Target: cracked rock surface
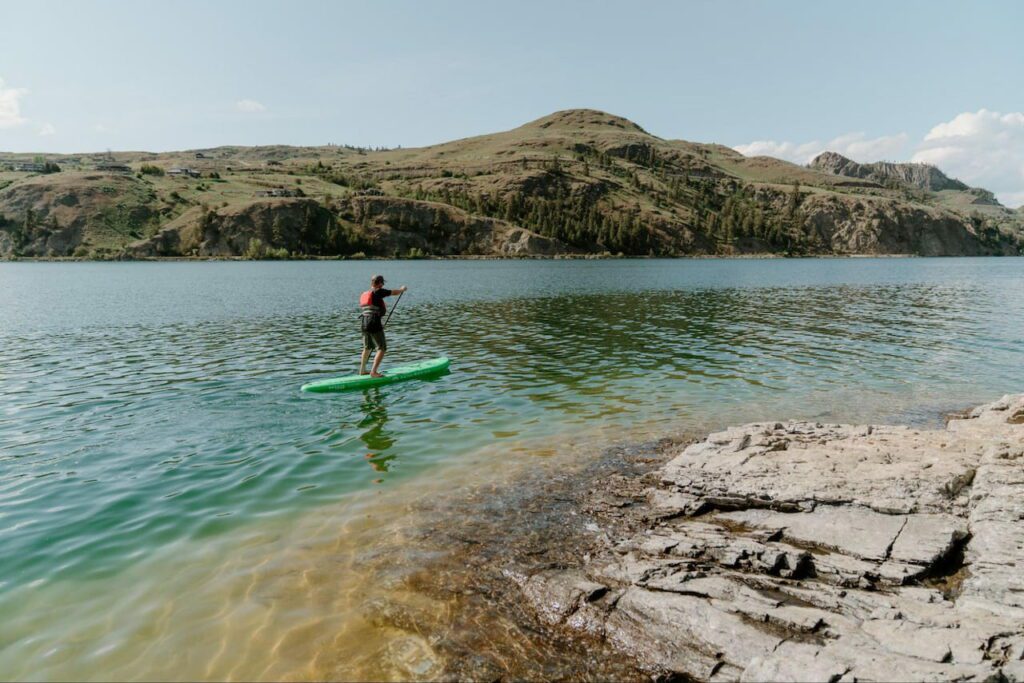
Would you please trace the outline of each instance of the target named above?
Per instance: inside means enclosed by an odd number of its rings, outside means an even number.
[[[518,566],[507,571],[541,622],[598,641],[634,658],[639,667],[654,674],[718,681],[1024,680],[1024,395],[1014,395],[980,407],[935,432],[894,426],[853,426],[800,422],[751,424],[728,429],[684,449],[662,468],[627,526],[606,518],[604,541],[576,567]]]

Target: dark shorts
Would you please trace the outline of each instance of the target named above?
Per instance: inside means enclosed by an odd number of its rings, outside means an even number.
[[[381,351],[386,351],[386,341],[385,334],[382,330],[377,332],[363,332],[363,346],[364,350],[368,350],[373,349]]]

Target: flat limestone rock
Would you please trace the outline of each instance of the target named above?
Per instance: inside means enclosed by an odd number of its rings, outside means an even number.
[[[889,558],[901,562],[931,565],[947,555],[957,543],[966,537],[968,525],[964,519],[946,514],[914,514],[906,516],[906,523],[892,545]]]
[[[888,558],[890,549],[906,523],[902,516],[881,514],[870,509],[857,506],[820,506],[811,512],[799,513],[782,513],[761,509],[747,510],[723,513],[719,517],[736,523],[782,531],[784,539],[838,551],[850,556],[862,559],[881,561]]]
[[[717,517],[736,523],[781,531],[784,539],[838,551],[853,557],[880,562],[891,559],[896,562],[929,565],[948,554],[955,543],[966,536],[967,525],[965,520],[946,514],[888,515],[857,506],[820,506],[813,511],[804,513],[782,513],[760,509],[737,511],[722,513]]]
[[[837,681],[851,669],[848,664],[825,653],[822,647],[793,641],[785,641],[776,650],[762,657],[754,657],[744,669],[739,680],[745,683],[760,683],[764,681],[789,681],[813,683],[824,681]]]
[[[756,656],[762,656],[772,651],[782,642],[782,638],[750,624],[740,616],[717,609],[703,598],[687,595],[661,593],[631,587],[620,598],[606,623],[609,638],[634,651],[643,652],[653,644],[662,660],[671,661],[685,651],[699,653],[700,674],[707,679],[722,663],[738,667]],[[693,655],[684,654],[684,662]],[[690,647],[679,647],[684,642]],[[637,624],[645,627],[638,631]]]
[[[855,426],[797,422],[759,423],[730,428],[687,447],[663,467],[645,505],[634,506],[626,523],[579,568],[541,570],[518,582],[542,622],[602,640],[632,656],[639,666],[655,675],[711,681],[1024,680],[1024,395],[1013,395],[978,408],[939,431],[894,426]]]
[[[736,507],[814,506],[818,504],[856,504],[883,512],[953,512],[967,504],[957,495],[969,479],[980,454],[978,444],[964,444],[962,448],[943,447],[933,433],[901,427],[865,427],[794,422],[747,425],[709,436],[706,441],[692,445],[664,467],[661,478],[668,487],[677,486],[684,493],[737,500]]]

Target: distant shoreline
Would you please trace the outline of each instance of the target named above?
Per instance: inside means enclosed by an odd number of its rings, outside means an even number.
[[[91,263],[132,262],[274,262],[331,261],[526,261],[536,260],[567,261],[592,260],[789,260],[830,259],[883,259],[936,258],[946,259],[967,258],[1022,258],[1014,255],[942,256],[922,256],[915,254],[823,254],[792,256],[772,254],[716,255],[653,256],[634,255],[620,256],[587,254],[583,255],[532,255],[516,256],[474,255],[430,256],[419,257],[369,256],[356,258],[343,256],[311,256],[295,258],[267,259],[250,259],[239,256],[161,257],[108,258],[104,259],[69,257],[28,257],[0,258],[0,263],[27,262],[78,262]]]

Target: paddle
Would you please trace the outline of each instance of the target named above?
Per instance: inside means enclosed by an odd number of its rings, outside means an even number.
[[[385,328],[390,318],[401,299],[401,298],[404,293],[404,291],[399,294],[399,295],[391,309],[388,313],[387,317],[382,325],[382,329]]]

